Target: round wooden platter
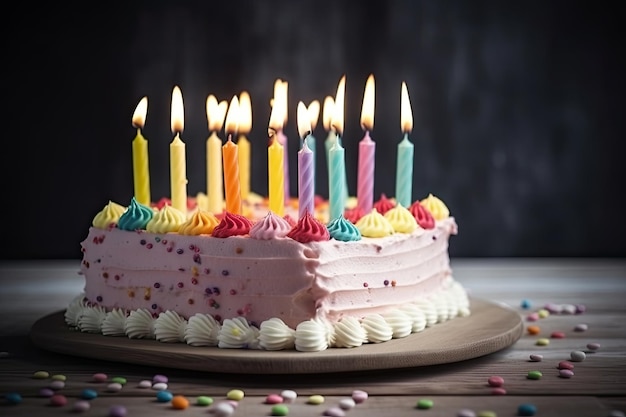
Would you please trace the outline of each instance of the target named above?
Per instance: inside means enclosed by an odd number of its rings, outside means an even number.
[[[479,299],[470,299],[471,315],[440,323],[407,337],[376,344],[366,344],[356,348],[330,348],[321,352],[271,351],[240,349],[223,349],[215,347],[196,347],[181,343],[166,343],[153,340],[133,339],[80,332],[69,328],[64,321],[64,312],[57,312],[41,318],[32,326],[30,336],[32,341],[42,349],[75,356],[143,365],[199,371],[247,374],[303,374],[360,371],[417,367],[456,362],[475,358],[499,351],[512,345],[520,338],[523,332],[523,324],[520,314],[507,306]]]

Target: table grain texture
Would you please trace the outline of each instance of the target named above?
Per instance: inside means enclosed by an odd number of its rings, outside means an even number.
[[[212,407],[194,405],[196,397],[202,395],[210,396],[217,402],[225,399],[228,391],[238,388],[246,393],[232,416],[271,416],[272,406],[264,403],[266,395],[288,389],[298,392],[296,403],[288,404],[289,416],[319,416],[356,390],[368,391],[370,398],[344,413],[350,417],[456,416],[460,410],[493,411],[498,416],[518,416],[518,405],[530,403],[537,407],[536,416],[610,416],[618,411],[626,412],[626,259],[453,259],[452,266],[455,276],[474,297],[504,303],[518,312],[524,319],[524,327],[533,324],[540,326],[540,335],[526,333],[511,347],[489,355],[457,363],[413,368],[359,372],[294,375],[255,375],[200,372],[145,366],[68,356],[45,350],[33,344],[29,336],[31,326],[40,318],[63,309],[83,288],[83,279],[78,273],[79,261],[0,261],[0,395],[0,416],[63,416],[79,414],[71,409],[84,389],[91,388],[99,393],[84,416],[108,416],[113,405],[126,406],[128,416],[212,416]],[[152,378],[156,373],[169,376],[169,390],[175,395],[184,395],[191,401],[188,409],[174,410],[169,403],[157,403],[154,390],[137,388],[138,381]],[[50,379],[35,379],[32,374],[41,370],[66,376],[66,386],[57,392],[66,396],[68,404],[60,407],[51,406],[49,398],[41,397],[38,392],[49,385]],[[585,361],[575,363],[574,375],[571,379],[558,378],[557,363],[569,359],[570,351],[585,350],[589,342],[600,343],[600,349],[587,354]],[[526,321],[526,316],[549,303],[583,305],[587,308],[580,314],[552,314],[535,322]],[[98,372],[127,378],[128,382],[118,393],[106,392],[106,383],[92,383],[92,375]],[[505,395],[494,395],[486,380],[495,374],[504,377]],[[419,399],[431,399],[435,405],[426,411],[415,407]],[[315,394],[323,395],[326,401],[320,405],[307,404],[308,397]],[[23,400],[18,404],[8,404],[7,393],[19,393]],[[538,369],[544,375],[538,380],[527,379],[527,372]],[[534,353],[543,355],[543,362],[529,362],[529,356]],[[549,346],[538,346],[536,342],[541,336],[550,339]],[[552,331],[564,331],[566,338],[551,338]],[[577,324],[588,324],[586,332],[573,331]],[[528,300],[532,305],[527,310],[521,307],[522,300]]]

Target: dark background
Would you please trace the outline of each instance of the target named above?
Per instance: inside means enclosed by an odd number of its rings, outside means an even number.
[[[150,99],[144,133],[149,142],[152,198],[169,196],[170,99],[173,85],[180,85],[184,98],[189,196],[205,189],[205,143],[208,133],[204,103],[210,93],[225,101],[246,89],[252,97],[253,191],[267,193],[267,131],[274,80],[279,77],[289,82],[289,118],[285,130],[288,137],[292,194],[296,196],[297,102],[334,96],[340,76],[347,75],[344,143],[350,192],[355,193],[357,145],[363,134],[359,124],[364,83],[371,72],[376,78],[376,108],[373,138],[377,143],[375,196],[394,194],[396,146],[400,139],[400,85],[406,80],[415,116],[411,138],[415,145],[414,198],[422,198],[431,192],[444,200],[459,223],[459,235],[451,241],[451,256],[625,256],[626,228],[623,218],[624,165],[624,48],[620,37],[626,14],[623,2],[526,1],[299,1],[232,1],[218,2],[87,2],[70,7],[25,4],[3,12],[3,114],[2,166],[4,259],[80,258],[80,245],[94,216],[110,199],[127,206],[133,193],[131,142],[136,133],[130,121],[137,102],[145,95]],[[318,193],[327,196],[325,160],[318,157]],[[314,134],[319,144],[326,136],[321,117]]]

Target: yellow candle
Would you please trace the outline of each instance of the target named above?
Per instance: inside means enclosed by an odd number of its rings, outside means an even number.
[[[175,85],[172,95],[171,128],[172,132],[175,136],[170,145],[170,171],[171,193],[171,199],[172,207],[177,209],[183,213],[187,214],[187,187],[186,168],[185,143],[181,140],[180,135],[184,128],[184,111],[182,98],[182,94],[179,87]]]
[[[239,157],[239,166],[241,193],[242,199],[247,199],[249,195],[251,187],[251,148],[250,143],[246,136],[251,131],[252,123],[252,114],[250,97],[248,92],[244,91],[240,94],[239,107],[239,129],[238,127],[239,137],[237,142]]]
[[[240,177],[239,168],[238,145],[233,143],[232,138],[237,132],[237,124],[239,105],[237,96],[234,96],[229,107],[226,119],[226,132],[228,139],[226,143],[222,148],[224,172],[224,181],[226,200],[226,211],[235,214],[241,214],[242,205],[241,200]]]
[[[147,141],[142,135],[141,130],[144,126],[147,110],[147,97],[143,97],[138,104],[132,118],[132,124],[137,130],[137,134],[132,143],[133,172],[134,180],[134,188],[135,198],[140,204],[147,205],[151,204],[149,173],[148,144]]]
[[[206,109],[209,131],[212,132],[206,143],[207,177],[208,210],[216,215],[223,211],[223,202],[224,198],[223,187],[222,146],[222,142],[217,133],[222,127],[228,104],[224,101],[218,103],[217,99],[213,95],[209,95],[206,105]]]
[[[269,184],[268,188],[269,196],[269,209],[276,214],[282,216],[284,215],[284,204],[285,200],[284,193],[284,148],[279,142],[276,136],[274,134],[271,145],[268,148],[268,178]]]

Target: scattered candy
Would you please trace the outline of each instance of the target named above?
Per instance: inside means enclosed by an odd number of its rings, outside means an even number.
[[[165,390],[161,390],[156,394],[156,398],[158,402],[168,402],[172,401],[173,397],[173,394],[170,392]]]
[[[91,406],[89,402],[89,401],[84,400],[80,400],[75,402],[72,408],[74,412],[85,412],[89,410]]]
[[[531,306],[531,302],[529,300],[525,299],[523,301],[522,299],[520,306],[524,309],[529,309]]]
[[[586,310],[586,306],[581,304],[578,304],[574,307],[576,307],[576,314],[581,314],[585,312]]]
[[[148,380],[141,380],[138,384],[138,388],[151,388],[152,386],[152,381]]]
[[[534,312],[532,313],[530,313],[527,317],[527,321],[536,321],[540,318],[539,317],[538,313]]]
[[[22,396],[18,393],[12,392],[14,393],[7,393],[5,396],[6,401],[10,404],[18,404],[22,402]]]
[[[544,305],[544,309],[553,314],[558,314],[562,312],[563,308],[561,305],[552,303],[551,303]]]
[[[557,366],[558,369],[567,369],[571,370],[574,369],[574,364],[568,361],[560,361]]]
[[[96,373],[94,374],[93,374],[92,378],[94,382],[103,382],[107,381],[108,377],[108,375],[104,373]]]
[[[584,324],[578,324],[574,327],[574,331],[579,332],[583,332],[587,330],[588,330],[588,325],[583,323]]]
[[[574,376],[574,372],[570,369],[560,369],[559,372],[559,377],[568,379]]]
[[[57,406],[65,406],[67,403],[67,398],[63,395],[57,394],[50,397],[50,405]]]
[[[332,417],[343,417],[346,415],[345,411],[338,407],[332,407],[330,408],[325,410],[322,414],[323,416]]]
[[[531,354],[529,358],[530,358],[530,361],[535,362],[541,362],[543,359],[543,355],[537,354]]]
[[[476,417],[476,413],[472,410],[468,409],[462,409],[457,412],[457,417]]]
[[[577,362],[581,362],[585,360],[586,356],[585,352],[577,350],[576,351],[572,351],[570,354],[570,357],[571,361]]]
[[[562,307],[562,313],[567,314],[576,314],[578,310],[576,306],[571,304],[564,304]]]
[[[54,391],[52,389],[48,388],[43,388],[39,391],[39,395],[42,397],[50,397],[54,395]]]
[[[45,379],[49,378],[50,374],[46,371],[37,371],[33,374],[33,378],[38,379]]]
[[[494,395],[506,395],[506,389],[505,389],[501,387],[495,387],[497,388],[493,388],[491,392],[493,396]]]
[[[586,346],[589,350],[594,351],[598,350],[601,346],[599,343],[592,342],[594,343],[588,343]]]
[[[196,404],[200,406],[208,406],[213,404],[213,398],[208,396],[198,396],[196,399]]]
[[[497,417],[497,414],[493,411],[488,410],[478,411],[477,417]]]
[[[188,408],[189,404],[189,402],[187,398],[181,395],[177,395],[172,398],[171,402],[172,408],[181,410],[184,409]]]
[[[533,416],[537,413],[537,409],[535,405],[531,404],[522,404],[518,406],[518,415],[521,416]]]
[[[541,378],[542,377],[542,373],[540,371],[536,370],[532,371],[529,371],[527,375],[527,378],[530,379],[537,380]]]
[[[352,393],[352,399],[358,404],[363,402],[368,399],[368,394],[366,391],[360,390],[354,390]]]
[[[160,391],[165,390],[168,388],[168,384],[163,382],[156,382],[158,383],[154,383],[151,388],[154,390]]]
[[[339,401],[339,407],[345,410],[349,410],[355,407],[356,406],[356,402],[351,398],[344,398]]]
[[[118,376],[116,377],[111,378],[111,382],[116,383],[120,383],[118,384],[124,385],[127,383],[127,379],[123,377]]]
[[[122,384],[118,383],[111,383],[107,385],[107,391],[110,392],[119,392],[122,388]]]
[[[504,383],[504,379],[500,376],[492,376],[488,378],[488,385],[494,387],[501,387]]]
[[[169,381],[168,377],[164,375],[158,374],[157,374],[153,376],[152,381],[154,383],[168,383]]]
[[[280,404],[284,402],[284,401],[283,397],[277,394],[270,394],[266,396],[265,403],[268,404]]]
[[[551,337],[554,338],[561,339],[566,337],[565,333],[561,331],[555,331],[551,333]]]
[[[288,407],[285,405],[279,404],[281,405],[274,405],[271,410],[271,415],[274,416],[287,416],[289,411]]]
[[[321,395],[312,395],[308,398],[307,402],[308,404],[317,405],[323,404],[325,400],[323,396]],[[355,400],[357,403],[359,402]]]
[[[80,397],[86,400],[89,400],[97,398],[98,395],[96,390],[90,389],[84,389],[81,393]]]
[[[540,327],[535,325],[531,325],[527,327],[527,332],[532,335],[535,335],[540,333]]]
[[[432,400],[428,399],[419,399],[417,403],[417,408],[420,409],[428,409],[432,408],[434,404]]]
[[[239,389],[232,389],[234,390],[230,390],[227,394],[227,399],[238,401],[242,400],[244,397],[245,396],[244,391],[243,391]]]
[[[280,395],[283,399],[285,403],[292,403],[296,400],[297,396],[296,392],[292,390],[283,390]]]
[[[541,309],[537,311],[537,313],[539,318],[545,318],[549,317],[550,313],[547,309]]]
[[[65,381],[67,379],[65,375],[59,374],[55,374],[57,375],[52,375],[51,378],[52,380]]]
[[[127,409],[123,406],[119,405],[116,405],[109,408],[109,417],[125,417],[127,413]]]
[[[549,345],[550,341],[548,338],[540,338],[536,340],[536,345],[541,346],[545,346]]]
[[[65,387],[65,383],[64,381],[56,380],[54,381],[53,381],[49,384],[49,388],[55,390],[59,390],[64,388]]]
[[[235,409],[230,403],[222,401],[212,406],[209,410],[210,414],[216,417],[228,417],[233,414]]]

